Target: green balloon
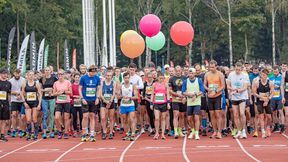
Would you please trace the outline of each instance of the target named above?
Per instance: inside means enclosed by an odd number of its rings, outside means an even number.
[[[152,37],[146,37],[146,39],[145,39],[147,47],[154,51],[157,51],[163,48],[165,44],[165,38],[164,34],[160,31],[158,34]]]

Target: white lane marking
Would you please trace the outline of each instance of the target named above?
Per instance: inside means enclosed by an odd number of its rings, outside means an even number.
[[[84,143],[82,142],[80,142],[80,143],[71,148],[58,157],[55,161],[56,162],[57,162],[63,157],[74,149],[81,145],[82,144]]]
[[[228,145],[214,145],[216,146],[210,145],[204,145],[202,146],[196,146],[196,148],[227,148],[231,146]]]
[[[134,141],[129,144],[121,154],[119,161],[119,162],[123,162],[124,157],[126,153],[129,149],[129,148],[133,147],[132,146],[137,140],[141,135],[141,134],[137,136]]]
[[[29,152],[49,152],[58,151],[61,149],[30,149],[25,151]]]
[[[275,144],[277,145],[253,145],[253,147],[286,147],[288,145],[284,145],[278,144],[279,145]]]
[[[282,133],[283,136],[288,139],[288,136],[286,134]]]
[[[157,149],[155,150],[160,149],[169,149],[173,147],[146,147],[143,149],[149,149],[147,150],[152,149]]]
[[[183,143],[182,153],[184,158],[186,162],[190,162],[189,158],[187,156],[186,152],[186,148],[187,136],[185,135]]]
[[[34,144],[39,142],[43,139],[39,139],[39,140],[33,142],[19,148],[5,154],[0,157],[0,159],[5,157],[9,155],[22,149]]]
[[[84,148],[83,151],[89,151],[102,150],[116,150],[116,148]]]
[[[246,150],[238,139],[236,139],[236,141],[240,147],[243,152],[255,161],[257,162],[261,162],[261,161],[257,159],[252,155],[246,151]]]

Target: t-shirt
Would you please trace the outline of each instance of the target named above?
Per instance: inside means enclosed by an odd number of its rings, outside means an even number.
[[[82,86],[82,92],[83,98],[87,101],[95,101],[97,97],[97,89],[101,82],[100,83],[100,79],[99,77],[95,75],[96,76],[91,77],[87,74],[83,76],[82,76],[80,80],[80,86]]]
[[[74,84],[74,83],[70,86],[72,86],[72,96],[79,96],[79,84]],[[81,101],[77,100],[77,105],[81,105]],[[74,104],[74,97],[72,97],[71,104]]]
[[[231,85],[232,88],[236,89],[243,88],[245,83],[249,84],[249,80],[248,76],[242,73],[238,74],[235,73],[237,72],[231,72],[229,75],[227,80],[230,81]],[[234,101],[244,100],[248,99],[248,90],[246,90],[240,93],[231,93],[232,97],[231,99]]]
[[[10,82],[12,86],[11,88],[11,92],[15,92],[20,93],[21,91],[22,84],[26,81],[25,80],[23,77],[21,77],[17,80],[16,81],[15,77],[12,78],[8,81]],[[11,102],[21,102],[19,103],[23,102],[20,96],[20,100],[16,95],[11,95]]]
[[[280,87],[281,87],[282,80],[282,76],[280,73],[278,76],[274,76],[274,75],[270,78],[268,79],[274,83],[274,95],[272,99],[273,100],[281,100],[282,98],[281,91]]]
[[[62,91],[68,91],[71,86],[71,85],[70,81],[66,80],[62,81],[64,82],[56,81],[54,84],[53,89],[57,91],[55,92]],[[58,96],[57,95],[56,103],[70,103],[70,93],[69,95],[64,93],[62,94]]]
[[[185,76],[179,76],[181,77],[174,76],[170,78],[169,81],[169,87],[171,87],[174,93],[175,92],[181,94],[182,94],[182,86],[185,79]],[[172,96],[172,102],[182,102],[182,99],[179,98],[175,96]]]
[[[137,89],[140,90],[138,89],[143,89],[144,87],[144,85],[142,79],[139,75],[136,74],[130,77],[130,83],[131,83],[136,86]]]
[[[53,88],[54,83],[58,80],[57,78],[51,75],[51,77],[47,79],[46,77],[45,82],[42,77],[39,81],[39,83],[41,83],[44,90],[46,89]],[[49,97],[49,94],[46,92],[47,93],[43,92],[42,99],[47,100],[54,99],[55,97],[53,96]],[[44,83],[42,82],[44,81]]]
[[[0,81],[0,103],[4,105],[8,105],[9,104],[8,97],[8,96],[11,92],[11,88],[12,86],[10,82],[8,81]]]

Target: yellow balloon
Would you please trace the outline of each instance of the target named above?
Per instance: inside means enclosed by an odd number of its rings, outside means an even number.
[[[128,35],[126,34],[134,33],[138,34],[136,31],[132,30],[127,30],[121,34],[120,39],[120,43],[121,43],[124,37]]]

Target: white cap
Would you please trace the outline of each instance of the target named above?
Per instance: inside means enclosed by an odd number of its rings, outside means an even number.
[[[169,68],[171,67],[167,64],[165,66],[164,64],[164,69]]]
[[[189,72],[191,72],[195,73],[196,71],[196,69],[194,68],[189,68]]]

